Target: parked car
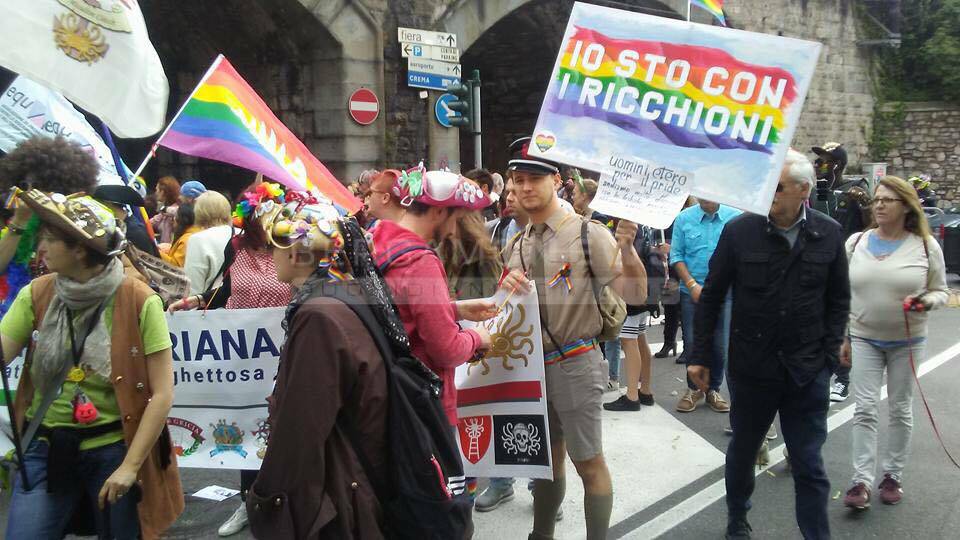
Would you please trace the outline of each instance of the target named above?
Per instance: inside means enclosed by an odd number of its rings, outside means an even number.
[[[937,208],[925,208],[930,226],[933,233],[940,243],[944,256],[947,272],[960,274],[960,206],[944,210]]]

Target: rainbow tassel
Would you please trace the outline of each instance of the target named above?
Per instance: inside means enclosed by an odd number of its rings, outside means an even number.
[[[560,270],[554,275],[548,283],[548,287],[553,287],[562,281],[566,284],[567,292],[572,292],[572,283],[570,278],[571,268],[569,263],[564,263]]]
[[[349,276],[345,273],[339,270],[330,258],[324,258],[319,261],[318,267],[327,269],[328,278],[330,278],[330,282],[339,282],[348,280]]]

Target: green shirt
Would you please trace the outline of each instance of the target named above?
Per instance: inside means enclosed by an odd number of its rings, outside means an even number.
[[[111,423],[120,420],[121,415],[111,381],[92,372],[88,372],[85,379],[77,384],[96,407],[99,414],[94,422],[84,425],[73,423],[73,401],[76,385],[66,380],[59,397],[51,404],[44,417],[42,424],[47,428],[68,427],[82,429]],[[146,356],[172,347],[161,299],[156,294],[146,300],[139,315],[139,329]],[[27,285],[20,292],[0,323],[0,334],[26,345],[36,327],[31,294],[31,286]],[[123,439],[122,431],[117,431],[82,441],[79,450],[88,450],[117,442]],[[102,316],[108,333],[112,332],[114,296],[107,300]],[[44,398],[37,389],[26,417],[31,418]]]

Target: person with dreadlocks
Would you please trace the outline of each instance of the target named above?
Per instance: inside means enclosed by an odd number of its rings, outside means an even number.
[[[30,280],[46,273],[43,263],[36,255],[37,237],[40,221],[28,206],[19,202],[15,195],[16,191],[35,188],[43,191],[70,194],[79,192],[92,193],[97,181],[99,167],[94,159],[78,145],[62,137],[51,138],[36,136],[22,142],[0,161],[0,190],[8,194],[5,207],[13,212],[0,236],[0,316],[6,313],[19,292]]]
[[[371,282],[353,278],[354,262],[341,252],[345,244],[363,243],[363,234],[353,220],[342,220],[333,204],[309,198],[277,205],[258,214],[268,241],[274,246],[273,255],[278,279],[296,289],[282,325],[287,334],[269,412],[270,440],[260,471],[246,499],[252,533],[258,538],[380,538],[384,537],[382,507],[373,486],[382,485],[387,477],[387,387],[385,362],[364,322],[349,305],[329,294],[335,286],[356,285],[363,293],[356,297],[356,302],[383,305],[376,297],[365,292]],[[359,436],[353,442],[337,420],[346,413],[354,422]]]

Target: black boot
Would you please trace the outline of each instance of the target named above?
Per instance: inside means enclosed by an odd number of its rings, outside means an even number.
[[[664,343],[660,351],[654,354],[654,357],[658,359],[676,355],[676,342],[671,343]]]

